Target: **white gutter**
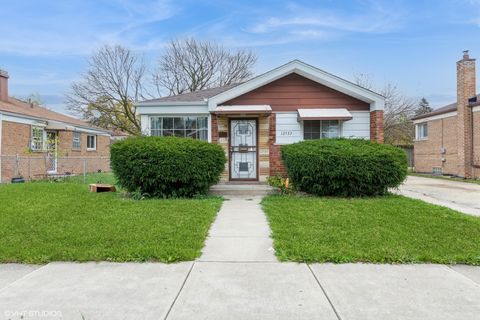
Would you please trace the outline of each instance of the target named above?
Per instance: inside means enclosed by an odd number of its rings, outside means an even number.
[[[1,112],[0,114],[0,184],[2,181],[2,158],[3,160],[2,153],[2,146],[3,142],[2,138],[3,128],[3,116]]]

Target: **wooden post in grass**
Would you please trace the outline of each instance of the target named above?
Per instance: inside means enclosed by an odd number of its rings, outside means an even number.
[[[87,161],[85,157],[83,160],[83,182],[86,183],[86,161]]]

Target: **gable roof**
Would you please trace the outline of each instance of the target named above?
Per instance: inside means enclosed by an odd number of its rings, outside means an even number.
[[[241,84],[242,83],[235,83],[237,84],[232,84],[214,88],[200,90],[171,96],[163,97],[155,99],[147,100],[138,103],[138,105],[159,103],[168,102],[204,102],[205,100],[215,96],[223,92],[231,89]]]
[[[439,115],[451,112],[457,111],[457,102],[455,102],[450,104],[436,109],[428,113],[422,114],[418,116],[413,117],[412,120],[417,120],[430,117],[432,116]],[[478,96],[477,94],[477,99],[480,99],[480,93]]]
[[[160,105],[175,105],[199,103],[205,104],[207,102],[210,111],[214,110],[217,105],[251,91],[272,82],[288,75],[294,73],[348,95],[371,104],[371,110],[383,110],[384,106],[384,97],[377,93],[362,87],[354,83],[302,62],[298,60],[294,60],[288,63],[262,74],[242,83],[199,91],[168,97],[150,100],[138,103],[137,106]]]
[[[9,97],[7,101],[0,100],[0,114],[2,111],[21,116],[25,116],[37,119],[44,120],[56,121],[60,122],[85,128],[88,128],[105,132],[109,132],[108,130],[90,125],[89,123],[83,120],[72,117],[47,109],[43,107],[20,100],[15,98]]]

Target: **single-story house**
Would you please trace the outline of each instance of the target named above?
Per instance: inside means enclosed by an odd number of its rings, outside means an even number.
[[[75,174],[81,173],[85,170],[89,172],[105,171],[109,170],[110,140],[110,132],[104,129],[94,127],[82,120],[49,110],[35,104],[19,100],[8,95],[8,82],[9,76],[7,72],[0,70],[0,182],[9,182],[15,175],[20,175],[27,179],[31,179],[50,174],[62,174],[67,172]],[[88,161],[83,161],[82,158],[88,158]]]
[[[383,121],[384,97],[341,78],[300,61],[295,60],[242,83],[145,101],[137,103],[137,111],[140,115],[142,130],[145,135],[190,137],[219,144],[224,148],[228,161],[222,179],[224,181],[246,180],[265,181],[267,177],[284,172],[280,151],[282,145],[309,139],[317,139],[339,137],[353,137],[369,139],[383,143]]]
[[[476,95],[476,80],[475,59],[470,58],[468,51],[465,51],[462,59],[457,62],[457,101],[453,103],[430,112],[413,118],[415,126],[414,157],[414,163],[415,171],[421,173],[431,173],[457,176],[467,178],[480,178],[480,95]]]

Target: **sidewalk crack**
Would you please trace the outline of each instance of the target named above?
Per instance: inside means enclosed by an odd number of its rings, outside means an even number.
[[[192,271],[195,264],[195,262],[193,262],[178,292],[175,297],[166,314],[164,318],[164,320],[166,320],[169,316],[179,296],[183,290],[184,287]]]
[[[319,280],[311,268],[309,264],[306,264],[311,273],[322,291],[334,312],[338,320],[342,320],[334,305],[333,304],[326,291],[321,284]]]

